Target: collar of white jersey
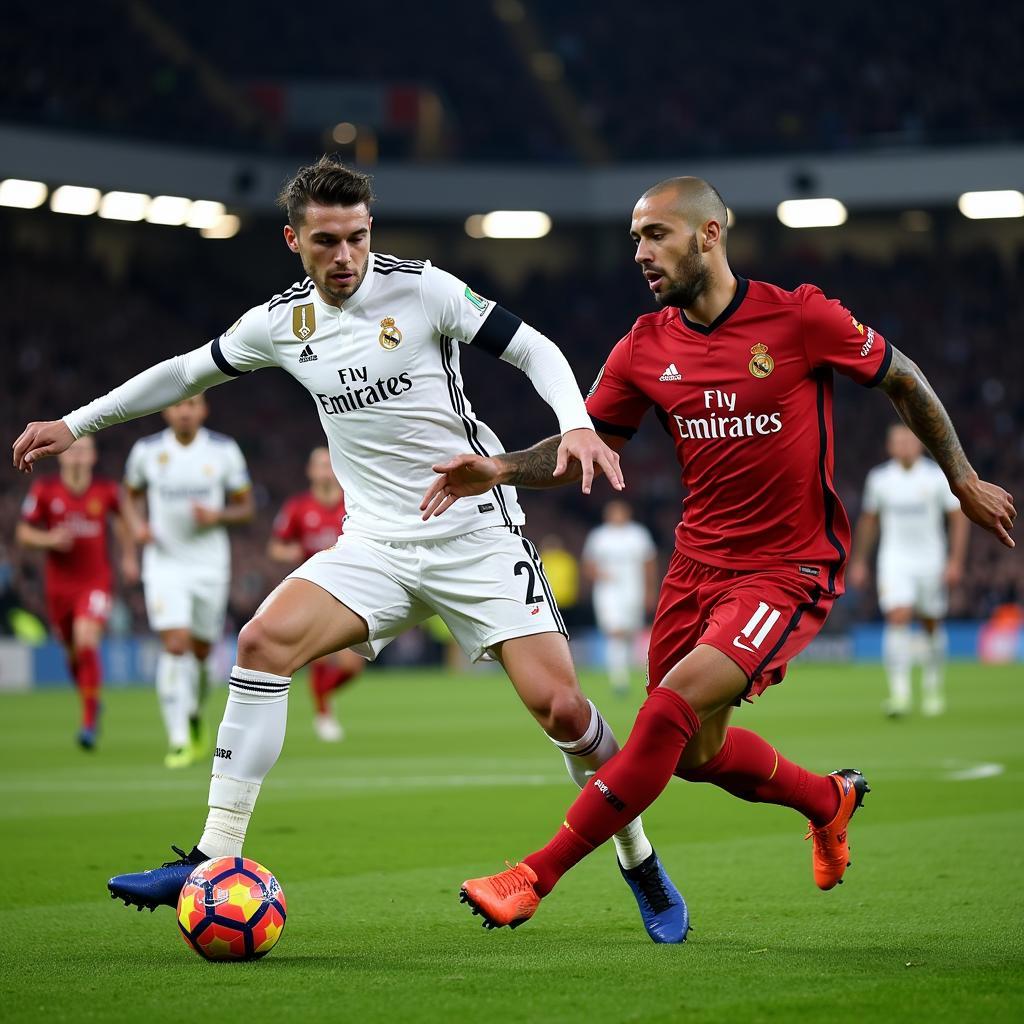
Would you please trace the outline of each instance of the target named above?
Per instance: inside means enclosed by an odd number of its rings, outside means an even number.
[[[206,426],[200,426],[192,440],[188,445],[183,445],[177,438],[172,428],[169,426],[165,428],[164,434],[168,442],[172,443],[177,447],[183,450],[191,449],[197,443],[205,440],[208,433]]]
[[[322,297],[318,289],[314,286],[313,293],[322,309],[329,313],[335,313],[341,312],[350,313],[359,309],[366,301],[372,291],[375,276],[374,271],[375,254],[371,251],[368,257],[365,275],[356,292],[344,302],[341,307],[326,302]]]

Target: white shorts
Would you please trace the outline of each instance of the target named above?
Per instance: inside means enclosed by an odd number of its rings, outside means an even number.
[[[491,527],[454,537],[422,542],[394,542],[342,535],[334,547],[317,553],[287,577],[307,580],[321,587],[366,621],[369,632],[368,642],[351,648],[370,661],[396,636],[436,613],[444,620],[458,644],[473,662],[486,657],[488,648],[506,639],[549,632],[568,634],[544,574],[537,548],[514,528]]]
[[[906,565],[878,563],[878,584],[879,606],[884,614],[898,608],[911,608],[919,617],[940,619],[946,615],[948,602],[942,569],[930,568],[926,570]]]
[[[636,633],[644,626],[644,604],[642,595],[637,595],[632,589],[628,590],[596,586],[593,593],[593,606],[598,627],[604,633]]]
[[[223,631],[229,592],[229,581],[224,579],[203,579],[182,571],[172,572],[165,570],[147,572],[144,581],[144,593],[148,620],[152,631],[159,632],[174,629],[187,629],[192,637],[212,643],[219,639]]]

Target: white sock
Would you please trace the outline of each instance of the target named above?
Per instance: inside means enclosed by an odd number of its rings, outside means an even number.
[[[944,700],[944,673],[948,644],[947,634],[944,626],[937,624],[933,632],[924,634],[924,653],[922,667],[922,688],[925,701],[931,701],[936,705],[941,705]]]
[[[182,670],[183,689],[187,718],[192,719],[198,716],[199,708],[199,680],[200,666],[198,660],[191,651],[182,656],[183,663]]]
[[[597,769],[618,752],[619,746],[612,731],[592,702],[588,701],[591,712],[591,722],[581,738],[574,741],[552,741],[562,752],[571,779],[581,789],[585,786]],[[613,836],[618,859],[623,868],[628,869],[638,866],[652,854],[653,848],[643,829],[642,820],[638,817]]]
[[[612,686],[618,690],[628,689],[630,678],[630,655],[631,645],[629,637],[621,637],[609,636],[606,641],[607,663],[608,672]]]
[[[911,701],[911,669],[913,657],[913,639],[911,627],[886,625],[883,634],[883,661],[888,677],[890,701],[889,705],[892,710],[904,710],[909,708]]]
[[[234,666],[230,674],[229,697],[218,733],[209,796],[209,811],[205,829],[197,845],[208,857],[240,856],[248,824],[263,780],[277,760],[282,748],[286,729],[289,678]]]
[[[175,655],[162,650],[158,657],[156,675],[156,689],[169,746],[173,751],[186,746],[189,740],[188,718],[187,669],[185,655]]]

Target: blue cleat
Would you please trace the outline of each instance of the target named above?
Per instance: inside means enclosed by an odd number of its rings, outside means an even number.
[[[91,751],[95,749],[97,741],[97,731],[95,727],[87,727],[83,726],[79,731],[76,738],[77,744],[84,750]]]
[[[620,871],[636,898],[645,928],[654,943],[684,943],[690,929],[688,907],[661,864],[654,851],[641,865],[628,870],[619,865]]]
[[[122,899],[126,906],[135,905],[139,911],[147,907],[152,912],[159,905],[176,907],[179,895],[188,877],[196,866],[209,859],[196,847],[188,854],[173,845],[172,849],[181,859],[165,863],[160,867],[141,872],[116,875],[108,881],[107,886],[112,899]]]

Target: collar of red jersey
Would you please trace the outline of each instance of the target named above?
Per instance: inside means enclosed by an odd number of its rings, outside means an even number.
[[[743,302],[747,294],[749,286],[749,280],[735,274],[737,283],[736,292],[729,303],[710,325],[704,325],[689,320],[683,309],[679,310],[680,321],[684,327],[702,335],[709,335],[722,325],[733,315]]]

